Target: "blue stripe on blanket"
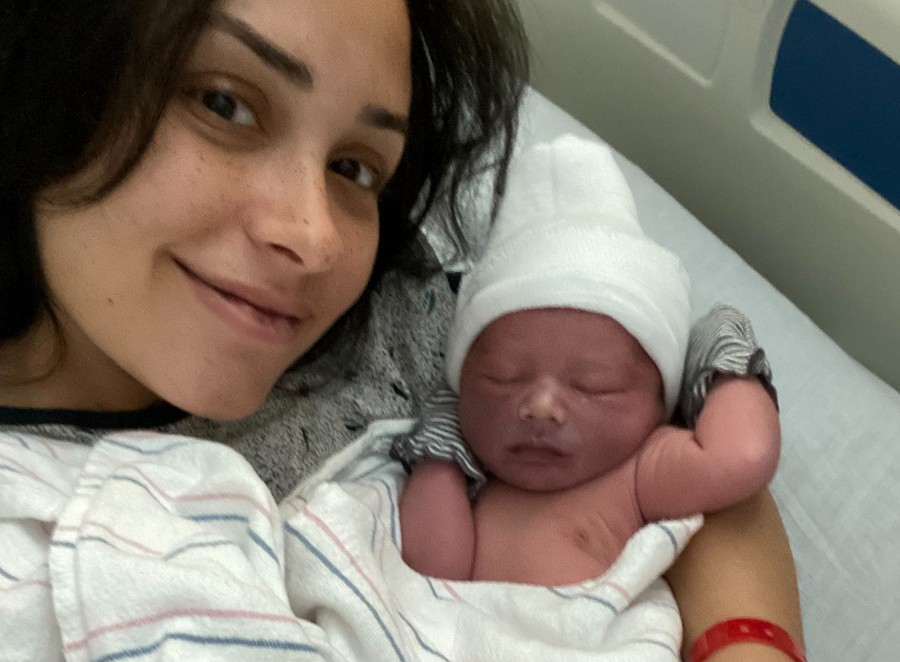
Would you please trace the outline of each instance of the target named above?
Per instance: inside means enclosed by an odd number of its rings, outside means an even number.
[[[361,482],[368,477],[381,471],[381,470],[394,462],[393,460],[387,460],[374,466],[369,468],[362,473],[354,476],[346,482],[357,483]]]
[[[238,637],[223,637],[203,636],[185,633],[172,632],[165,635],[155,642],[146,646],[123,650],[98,658],[93,662],[112,662],[123,659],[134,659],[148,655],[157,650],[169,641],[177,641],[206,646],[236,646],[250,648],[319,654],[318,650],[309,644],[287,641],[253,639]]]
[[[445,596],[439,595],[436,590],[433,582],[432,578],[423,575],[422,578],[425,580],[429,587],[433,596],[437,599],[441,601],[446,601],[453,602],[454,600]]]
[[[31,448],[21,436],[15,433],[8,432],[4,434],[18,441],[20,445],[29,450],[31,450]]]
[[[583,599],[597,603],[611,610],[615,615],[619,615],[620,611],[610,602],[600,597],[587,594],[568,595],[553,587],[547,587],[550,592],[566,600]]]
[[[204,515],[187,516],[183,518],[193,521],[235,521],[249,524],[247,517],[231,514],[202,514]],[[248,527],[247,533],[249,538],[280,567],[280,562],[274,550],[258,534]],[[223,541],[213,543],[193,543],[169,552],[161,558],[165,560],[169,560],[179,553],[193,547],[208,546],[237,543]],[[119,548],[101,536],[91,535],[93,536],[79,536],[76,542],[98,542],[103,543],[115,549]],[[73,548],[77,545],[71,543],[52,542],[53,545]],[[138,485],[142,485],[133,479],[120,478]]]
[[[247,517],[242,515],[223,513],[210,513],[206,514],[184,516],[185,519],[198,522],[215,521],[234,521],[248,524],[248,528],[247,533],[251,540],[269,556],[280,566],[280,563],[274,551],[259,535],[249,528],[249,521]]]
[[[11,581],[19,581],[19,578],[13,575],[5,570],[1,567],[0,568],[0,577],[6,578],[7,579]]]
[[[674,549],[674,553],[677,555],[680,550],[678,542],[675,536],[669,528],[664,525],[657,522],[653,524],[663,531],[667,536],[672,544]]]
[[[77,540],[76,544],[79,544],[87,542],[97,542],[105,545],[119,552],[126,553],[130,553],[123,550],[108,540],[100,536],[94,535],[90,536],[79,536]]]
[[[248,517],[234,514],[228,514],[214,513],[212,514],[188,515],[181,516],[185,519],[196,522],[215,521],[235,521],[245,523],[249,526],[249,522]],[[141,488],[163,509],[169,511],[169,507],[161,501],[153,491],[144,483],[139,480],[129,476],[119,475],[112,475],[111,480],[131,483]],[[248,534],[251,539],[255,543],[280,566],[280,562],[272,548],[260,538],[260,536],[248,528]]]
[[[5,470],[22,475],[28,475],[23,472],[15,468],[8,465],[2,464],[0,464],[0,470]]]
[[[132,477],[118,474],[115,474],[110,477],[110,481],[127,482],[131,483],[143,489],[161,508],[167,511],[170,510],[148,486],[139,480]]]
[[[370,544],[369,544],[371,552],[375,553],[375,548],[376,540],[378,529],[378,519],[376,513],[370,510],[372,518]]]
[[[399,660],[406,661],[394,638],[378,613],[357,587],[303,534],[286,522],[283,529],[290,535],[297,539],[333,574],[353,592],[373,616],[395,652]]]
[[[399,550],[401,544],[398,532],[398,527],[395,514],[399,512],[399,505],[395,502],[396,500],[390,488],[390,487],[384,479],[379,479],[377,482],[384,486],[389,501],[390,507],[389,511],[390,513],[391,538]]]
[[[184,515],[184,519],[197,522],[218,521],[235,521],[247,524],[249,521],[247,517],[242,515],[227,513],[205,513],[207,514],[189,515]]]
[[[210,541],[189,543],[175,548],[164,555],[161,559],[168,561],[183,553],[194,549],[216,547],[232,545],[237,546],[236,542],[228,540],[212,540]]]
[[[413,634],[413,635],[422,649],[446,662],[451,662],[451,660],[430,646],[425,642],[411,622],[401,613],[398,612],[400,617],[409,628]]]
[[[279,567],[282,566],[274,551],[256,532],[248,528],[248,536],[266,553],[272,558]]]
[[[102,438],[102,442],[108,443],[118,447],[136,452],[143,455],[161,455],[171,450],[179,448],[188,445],[189,442],[185,441],[176,442],[162,448],[156,449],[146,449],[127,443],[119,441],[109,437]]]

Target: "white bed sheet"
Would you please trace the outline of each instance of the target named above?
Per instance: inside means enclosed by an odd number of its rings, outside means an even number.
[[[729,302],[748,314],[773,366],[780,401],[783,431],[782,462],[771,487],[784,519],[797,567],[809,659],[823,662],[900,659],[900,645],[900,398],[900,394],[852,359],[795,306],[627,158],[616,155],[634,194],[640,219],[646,233],[681,256],[693,280],[693,312],[697,318],[717,302]],[[527,145],[568,131],[595,137],[589,130],[536,92],[527,95],[520,142]]]

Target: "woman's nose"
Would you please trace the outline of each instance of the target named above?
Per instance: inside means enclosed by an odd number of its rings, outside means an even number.
[[[289,179],[282,176],[268,185],[267,199],[254,216],[251,229],[254,241],[260,246],[309,272],[323,272],[330,269],[344,250],[343,240],[339,228],[338,219],[329,199],[325,175],[308,169]]]
[[[522,400],[519,413],[520,419],[538,422],[549,422],[559,424],[565,422],[565,408],[560,387],[553,379],[542,379],[531,386]]]

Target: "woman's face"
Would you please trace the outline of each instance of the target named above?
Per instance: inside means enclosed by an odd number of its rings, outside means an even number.
[[[370,275],[379,238],[378,194],[402,157],[410,98],[410,32],[404,0],[225,0],[201,38],[147,153],[131,177],[99,203],[75,209],[41,205],[36,221],[43,268],[67,348],[61,371],[80,374],[84,392],[63,394],[64,406],[118,409],[142,406],[160,398],[194,413],[221,419],[241,418],[258,408],[281,373],[311,346],[361,294]]]

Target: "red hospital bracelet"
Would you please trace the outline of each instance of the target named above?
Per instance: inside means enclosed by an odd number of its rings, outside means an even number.
[[[768,621],[752,618],[740,618],[719,622],[708,629],[697,639],[691,651],[690,662],[704,662],[708,657],[722,648],[735,643],[750,642],[766,644],[782,651],[790,657],[795,662],[807,662],[804,653],[784,629]]]

